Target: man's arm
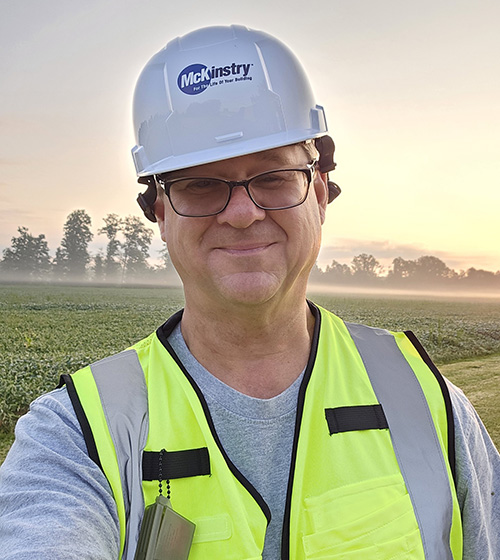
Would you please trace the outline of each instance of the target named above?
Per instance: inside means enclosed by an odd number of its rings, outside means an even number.
[[[19,420],[16,429],[16,439],[0,471],[0,556],[5,560],[35,560],[39,559],[64,560],[116,560],[119,555],[119,527],[115,504],[108,482],[99,467],[89,458],[81,431],[65,388],[61,388],[41,397],[32,403],[29,413]]]
[[[492,560],[500,558],[500,456],[474,408],[462,392],[450,383],[449,387],[454,409],[458,498],[462,514],[464,541],[464,559],[475,560]]]

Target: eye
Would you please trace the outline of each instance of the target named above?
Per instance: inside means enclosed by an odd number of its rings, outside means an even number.
[[[182,192],[186,194],[206,194],[214,191],[218,191],[227,186],[219,180],[210,178],[203,178],[189,178],[180,180],[175,182],[172,187],[176,192],[180,193]]]
[[[190,180],[186,187],[192,190],[202,190],[214,188],[217,188],[221,186],[221,182],[217,180],[213,179],[205,178],[200,178],[198,179]]]
[[[254,188],[270,190],[282,188],[286,184],[296,181],[296,175],[294,171],[288,171],[281,171],[271,172],[257,177],[252,181],[252,185]]]

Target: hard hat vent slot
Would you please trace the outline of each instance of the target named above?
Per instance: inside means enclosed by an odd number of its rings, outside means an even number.
[[[226,142],[234,140],[236,140],[243,137],[243,132],[241,131],[237,131],[239,132],[236,132],[215,137],[215,141],[218,143]]]

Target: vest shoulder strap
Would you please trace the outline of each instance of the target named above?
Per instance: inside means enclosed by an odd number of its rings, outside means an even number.
[[[425,394],[415,374],[399,348],[393,335],[388,331],[350,323],[345,324],[359,352],[377,398],[381,404],[389,427],[397,460],[413,505],[422,538],[426,559],[453,560],[449,539],[452,523],[453,501],[448,470]],[[418,430],[414,429],[417,421]]]
[[[106,422],[116,452],[124,504],[126,524],[125,539],[122,560],[133,559],[138,533],[145,507],[142,487],[143,473],[142,458],[147,439],[149,429],[147,388],[142,367],[135,350],[130,349],[94,363],[90,367],[98,392]],[[67,389],[82,429],[90,456],[102,468],[92,433],[82,407],[71,376],[63,376],[62,381],[66,383]]]

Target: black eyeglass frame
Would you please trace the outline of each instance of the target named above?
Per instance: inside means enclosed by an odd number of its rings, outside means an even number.
[[[236,187],[243,186],[252,202],[260,209],[268,211],[282,210],[296,207],[304,203],[307,198],[310,187],[318,161],[317,158],[303,168],[291,168],[270,170],[265,172],[260,173],[248,179],[240,181],[231,181],[219,178],[211,177],[181,177],[170,179],[165,179],[161,174],[154,177],[163,189],[169,200],[171,206],[175,213],[181,216],[197,218],[214,216],[220,214],[226,209],[230,202],[233,190]],[[179,212],[175,207],[170,196],[170,188],[176,183],[181,181],[192,180],[201,180],[205,179],[210,180],[214,179],[228,185],[229,187],[229,194],[223,207],[219,211],[198,215],[187,214]],[[274,172],[297,171],[305,173],[307,180],[307,187],[303,197],[300,201],[294,204],[285,206],[269,208],[261,205],[256,202],[252,196],[249,187],[251,181]]]

